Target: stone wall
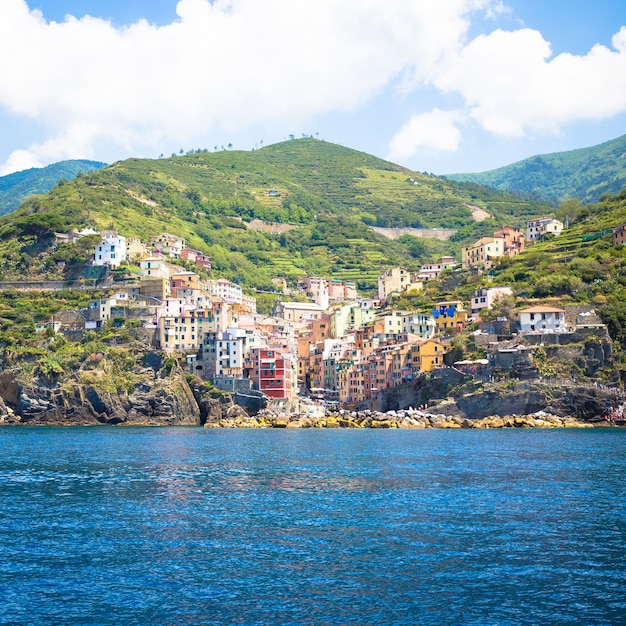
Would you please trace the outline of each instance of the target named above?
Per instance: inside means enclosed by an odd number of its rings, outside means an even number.
[[[410,235],[415,237],[439,239],[445,241],[449,240],[458,231],[454,229],[428,229],[406,228],[397,228],[369,227],[374,231],[392,240],[397,239],[405,235]]]

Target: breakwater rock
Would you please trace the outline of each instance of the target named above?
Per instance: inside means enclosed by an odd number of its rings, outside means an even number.
[[[480,382],[451,368],[445,368],[419,378],[414,382],[384,390],[378,409],[382,411],[399,410],[426,404],[430,406],[436,404],[436,412],[460,418],[480,419],[495,415],[502,417],[509,415],[530,415],[541,411],[561,417],[573,417],[583,422],[600,422],[607,411],[607,407],[615,407],[626,399],[622,390],[598,384],[582,384],[572,380],[557,381],[548,379],[517,381],[512,380]]]
[[[588,428],[594,425],[571,417],[561,417],[542,411],[526,415],[494,415],[476,419],[430,412],[411,408],[403,410],[382,412],[368,410],[360,411],[327,411],[323,416],[315,417],[299,413],[274,413],[267,411],[259,413],[255,418],[248,420],[247,427],[292,428],[319,428],[430,429],[434,428],[449,429],[476,428],[481,429],[504,428]]]

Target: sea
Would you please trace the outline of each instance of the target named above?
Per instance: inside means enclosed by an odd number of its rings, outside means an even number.
[[[180,625],[423,624],[449,625],[580,624],[626,624],[626,429],[382,430],[243,430],[186,428],[81,427],[0,427],[0,624]]]

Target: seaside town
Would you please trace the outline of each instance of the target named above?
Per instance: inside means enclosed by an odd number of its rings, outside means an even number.
[[[310,276],[299,281],[296,289],[290,289],[284,278],[275,278],[276,299],[271,316],[257,314],[256,299],[244,292],[241,286],[222,278],[210,278],[211,258],[186,246],[184,239],[165,232],[145,243],[112,230],[56,233],[57,243],[70,243],[88,235],[100,235],[84,280],[113,287],[114,295],[95,301],[85,310],[61,312],[37,324],[37,331],[73,332],[98,329],[132,320],[152,333],[152,346],[183,362],[188,372],[227,392],[262,395],[272,407],[294,412],[303,401],[318,407],[372,407],[381,392],[415,380],[418,376],[444,367],[487,379],[495,375],[538,379],[539,373],[533,366],[532,351],[546,343],[574,343],[591,335],[606,335],[606,329],[590,306],[533,306],[520,310],[516,321],[501,317],[484,322],[480,315],[514,293],[509,286],[478,287],[470,302],[438,301],[427,311],[404,310],[393,303],[402,295],[419,293],[427,282],[460,268],[483,274],[502,256],[515,256],[536,240],[560,235],[564,223],[551,217],[528,220],[526,231],[518,227],[504,227],[462,249],[462,263],[447,255],[413,273],[400,266],[380,271],[376,297],[360,297],[354,282]],[[473,340],[486,358],[450,362],[453,336],[473,323]],[[617,227],[614,236],[616,246],[624,235],[624,227]]]

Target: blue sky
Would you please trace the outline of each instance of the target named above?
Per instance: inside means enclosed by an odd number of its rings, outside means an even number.
[[[416,170],[439,174],[488,170],[532,155],[590,146],[626,134],[626,2],[615,0],[375,0],[0,0],[0,175],[69,158],[87,158],[109,162],[135,156],[154,158],[183,150],[229,146],[247,150],[305,134],[380,156]]]

